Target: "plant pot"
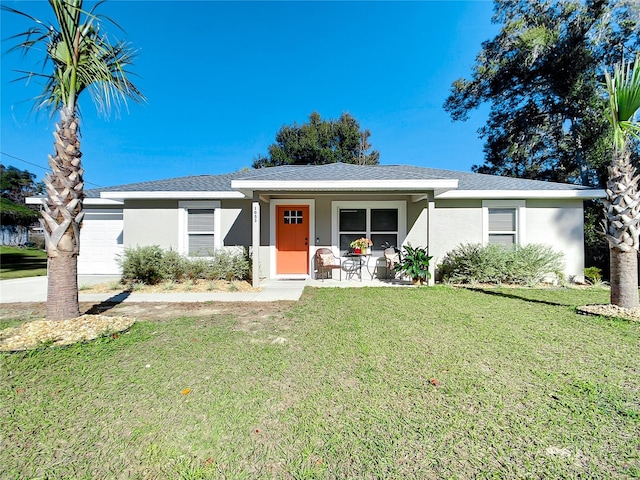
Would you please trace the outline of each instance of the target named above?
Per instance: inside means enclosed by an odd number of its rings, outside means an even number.
[[[413,278],[412,281],[414,286],[419,286],[424,285],[424,284],[426,280],[425,278],[415,277],[417,278]]]
[[[361,248],[355,248],[354,247],[353,252],[356,254],[361,254]]]
[[[364,247],[361,249],[361,253],[367,255],[369,252],[369,247]]]

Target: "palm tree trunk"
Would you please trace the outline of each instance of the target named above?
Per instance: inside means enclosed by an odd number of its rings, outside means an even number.
[[[61,120],[56,127],[54,147],[55,155],[49,157],[50,172],[44,178],[47,194],[41,221],[45,236],[48,261],[48,269],[47,320],[61,320],[79,317],[77,273],[77,257],[79,253],[80,228],[84,214],[82,201],[84,197],[83,170],[81,166],[81,157],[77,118],[72,110],[64,108],[61,113]]]
[[[609,168],[609,177],[606,190],[607,196],[603,201],[605,209],[605,235],[610,247],[611,303],[624,308],[631,308],[639,306],[637,261],[640,233],[640,194],[638,190],[638,179],[635,168],[631,164],[628,151],[616,152],[617,157]]]
[[[634,308],[639,306],[638,293],[638,252],[634,249],[624,252],[616,248],[611,248],[610,252],[611,296],[611,304],[626,308]]]

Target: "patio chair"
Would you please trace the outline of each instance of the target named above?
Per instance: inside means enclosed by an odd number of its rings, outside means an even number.
[[[395,266],[400,263],[400,252],[393,247],[389,247],[384,250],[383,254],[386,262],[387,278],[391,278],[390,276],[392,270],[395,270]]]
[[[316,252],[315,256],[316,260],[317,273],[320,275],[320,279],[324,282],[324,277],[327,273],[331,272],[335,269],[339,269],[339,278],[341,282],[341,276],[342,268],[341,259],[333,254],[332,250],[328,248],[319,248]]]

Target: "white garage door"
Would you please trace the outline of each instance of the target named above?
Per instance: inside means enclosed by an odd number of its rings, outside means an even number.
[[[80,234],[80,254],[78,260],[78,274],[86,275],[91,274],[120,274],[121,270],[116,258],[123,253],[123,213],[121,209],[86,209],[86,212]]]

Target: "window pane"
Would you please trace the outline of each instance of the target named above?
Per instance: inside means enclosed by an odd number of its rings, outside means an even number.
[[[189,234],[189,241],[188,252],[189,256],[206,256],[210,254],[214,251],[214,234]]]
[[[397,234],[372,234],[371,237],[373,244],[372,250],[381,251],[390,246],[397,246]],[[385,243],[388,243],[388,246],[385,246]]]
[[[516,231],[516,208],[491,208],[488,210],[489,216],[489,232],[512,232]]]
[[[371,232],[398,232],[398,209],[371,209]]]
[[[489,234],[489,244],[507,245],[512,246],[510,245],[515,245],[515,234]]]
[[[188,232],[214,232],[214,209],[188,209]]]
[[[340,221],[339,230],[342,232],[364,232],[366,229],[366,209],[340,209]]]
[[[359,232],[361,233],[340,234],[340,251],[348,251],[351,249],[350,244],[352,241],[365,236],[365,232]]]

